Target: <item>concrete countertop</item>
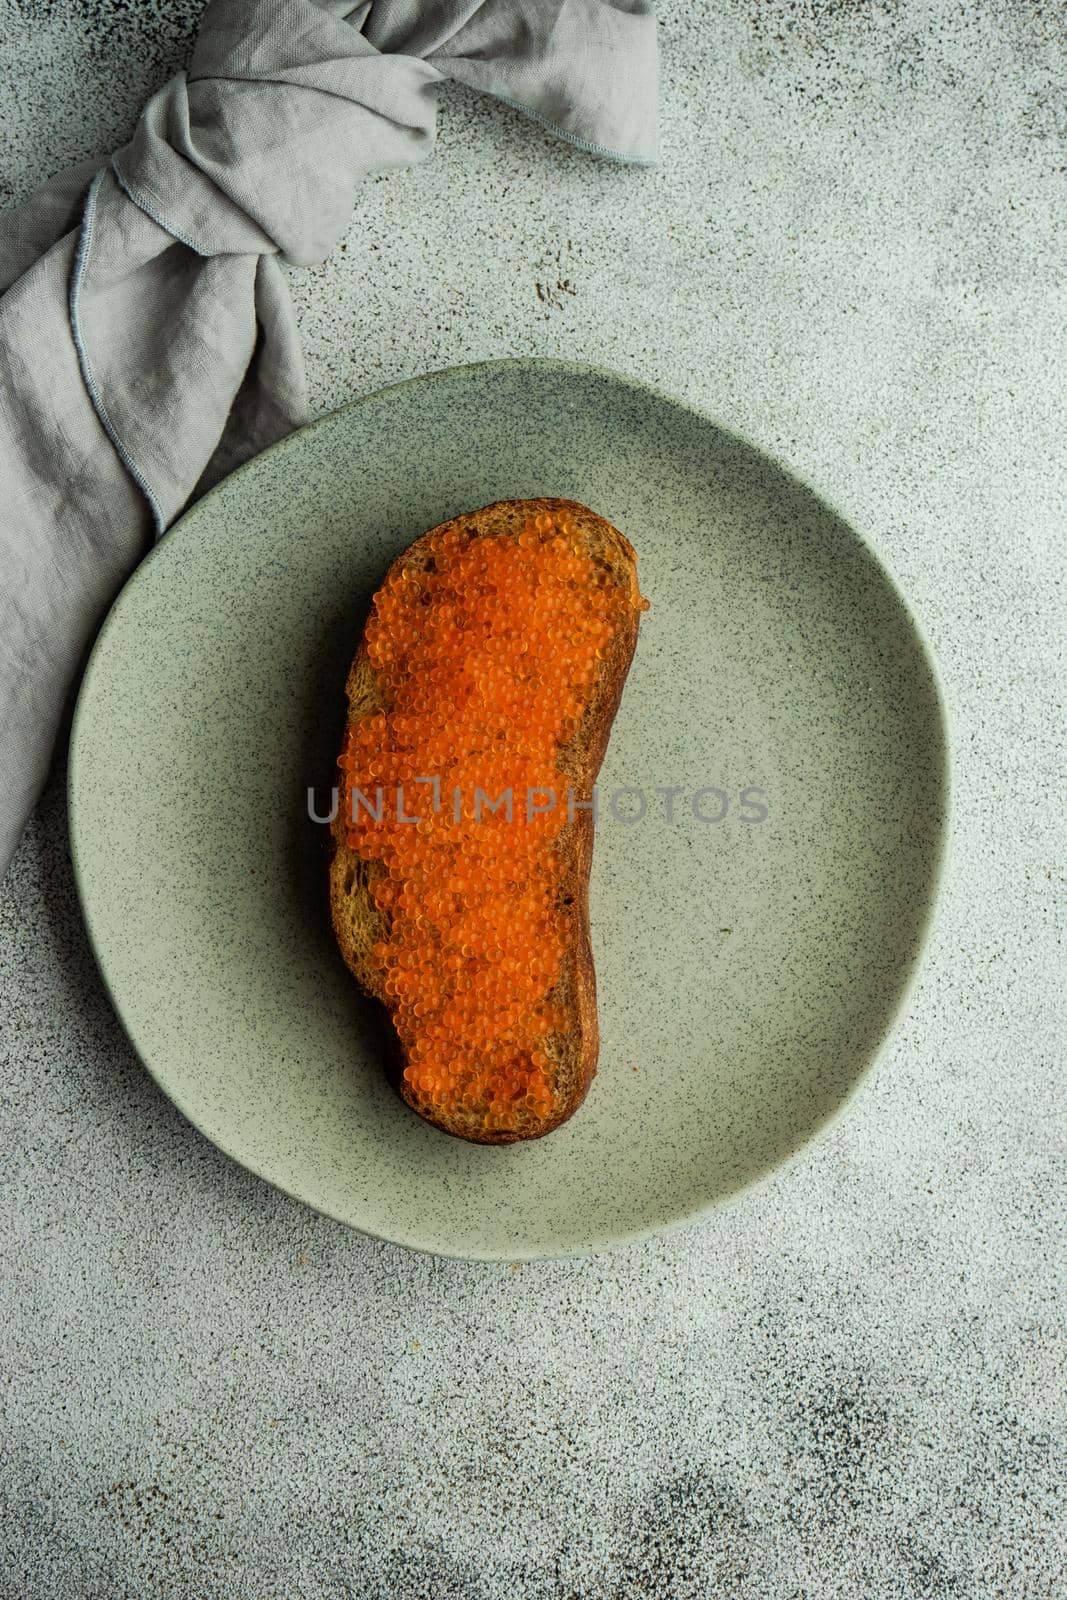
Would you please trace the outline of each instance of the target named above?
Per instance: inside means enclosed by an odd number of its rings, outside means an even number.
[[[1063,1225],[1056,1131],[1063,1037],[1064,830],[1053,778],[1062,755],[1064,416],[1063,172],[1067,139],[1062,18],[1040,0],[966,7],[944,0],[721,0],[716,6],[663,5],[663,165],[646,171],[607,165],[558,143],[506,108],[448,92],[433,160],[367,184],[345,243],[322,268],[294,276],[317,411],[423,370],[509,354],[568,356],[622,369],[697,403],[792,464],[869,535],[919,612],[939,657],[954,724],[953,859],[926,965],[906,1015],[865,1092],[818,1146],[724,1213],[667,1239],[583,1262],[508,1269],[429,1259],[366,1239],[312,1213],[235,1167],[187,1125],[141,1070],[109,1006],[85,943],[68,865],[62,782],[52,785],[0,892],[0,1045],[3,1145],[0,1595],[16,1600],[142,1597],[608,1600],[612,1597],[1052,1597],[1062,1590],[1063,1324],[1054,1296]],[[143,96],[182,62],[198,8],[187,0],[0,0],[2,199],[15,200],[58,167],[122,139]]]

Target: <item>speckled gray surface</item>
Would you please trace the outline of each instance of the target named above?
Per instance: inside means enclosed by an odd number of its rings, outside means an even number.
[[[747,1596],[1054,1596],[1062,1592],[1056,1497],[1064,1474],[1062,1320],[1054,1300],[1061,1232],[1055,1126],[1065,1017],[1060,994],[1063,830],[1054,789],[1063,610],[1055,543],[1066,480],[1056,353],[1066,307],[1060,282],[1064,56],[1051,6],[769,4],[663,11],[665,166],[645,174],[600,167],[473,98],[450,98],[435,161],[371,185],[343,252],[295,282],[320,409],[422,369],[506,354],[568,355],[621,367],[709,408],[790,461],[872,536],[927,623],[947,683],[956,747],[954,862],[928,962],[908,1015],[867,1091],[823,1144],[716,1220],[614,1257],[520,1269],[455,1265],[365,1241],[246,1176],[185,1125],[134,1060],[104,998],[81,933],[66,856],[62,786],[53,787],[0,895],[0,1015],[5,1153],[1,1594],[8,1596],[468,1597]],[[10,193],[120,132],[139,95],[174,61],[194,9],[93,3],[5,7],[2,38],[20,62],[0,86]]]

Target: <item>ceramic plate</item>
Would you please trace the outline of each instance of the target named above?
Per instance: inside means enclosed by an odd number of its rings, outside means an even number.
[[[513,361],[445,371],[375,394],[315,424],[248,464],[193,508],[139,568],[105,622],[84,679],[71,742],[71,827],[80,894],[99,963],[132,1041],[158,1083],[202,1132],[244,1165],[321,1211],[380,1237],[452,1256],[514,1260],[581,1253],[643,1236],[719,1205],[797,1150],[839,1110],[881,1046],[910,985],[930,917],[945,828],[947,735],[932,658],[900,593],[861,537],[813,492],[750,445],[683,405],[624,378],[568,363]],[[602,774],[591,900],[602,1037],[599,1073],[581,1111],[547,1139],[505,1148],[470,1147],[422,1124],[384,1082],[382,1019],[358,994],[332,943],[324,906],[323,831],[307,815],[310,784],[325,810],[343,719],[343,680],[373,592],[391,559],[431,524],[498,499],[545,495],[585,501],[631,536],[650,605]]]

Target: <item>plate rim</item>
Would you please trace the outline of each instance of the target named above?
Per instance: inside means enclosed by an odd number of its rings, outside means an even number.
[[[190,1125],[225,1156],[290,1199],[367,1238],[442,1259],[489,1263],[577,1260],[628,1248],[677,1232],[734,1207],[777,1174],[785,1174],[803,1154],[825,1139],[871,1082],[910,1005],[922,973],[941,908],[952,843],[954,798],[953,723],[947,691],[927,629],[875,541],[805,474],[748,435],[698,405],[645,380],[595,363],[563,358],[515,356],[435,368],[358,395],[296,429],[241,464],[183,511],[127,576],[103,616],[81,670],[67,744],[67,831],[75,888],[90,949],[108,1000],[139,1062],[160,1091]],[[729,1193],[655,1223],[552,1249],[540,1247],[449,1249],[357,1222],[294,1192],[209,1132],[164,1082],[138,1044],[115,993],[93,921],[77,824],[77,788],[89,687],[107,639],[144,572],[189,518],[202,510],[218,492],[251,471],[267,455],[279,455],[295,447],[310,434],[365,405],[412,387],[426,387],[447,378],[529,368],[549,368],[560,374],[598,378],[642,393],[708,424],[811,495],[846,528],[878,570],[915,639],[932,688],[940,738],[940,810],[925,905],[904,978],[875,1045],[860,1060],[844,1093],[832,1108],[784,1154],[759,1169]]]

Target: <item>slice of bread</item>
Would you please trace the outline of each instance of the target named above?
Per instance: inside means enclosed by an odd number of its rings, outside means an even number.
[[[488,1113],[485,1102],[434,1104],[434,1096],[413,1087],[399,1039],[395,1060],[386,1067],[405,1101],[425,1119],[446,1132],[474,1142],[500,1144],[543,1136],[568,1119],[583,1101],[596,1070],[598,1043],[596,991],[590,936],[588,893],[594,834],[593,811],[577,807],[549,847],[559,858],[552,870],[555,892],[568,933],[557,975],[544,997],[555,1020],[542,1045],[548,1060],[543,1075],[551,1093],[510,1107],[502,1125]],[[577,798],[587,801],[599,771],[636,644],[643,601],[638,587],[635,552],[626,538],[605,520],[577,502],[556,499],[499,502],[442,524],[417,540],[392,564],[380,592],[403,572],[405,582],[432,584],[435,535],[452,534],[455,542],[516,539],[539,518],[541,530],[565,528],[570,548],[595,565],[598,583],[611,593],[616,619],[613,633],[599,653],[593,683],[564,743],[554,746],[561,806],[569,785]],[[385,869],[365,836],[355,837],[343,802],[333,822],[329,890],[333,927],[344,960],[363,989],[394,1014],[395,1004],[386,988],[389,972],[382,953],[390,937],[391,912],[375,898],[375,884]],[[373,665],[366,634],[354,656],[347,681],[348,737],[365,719],[390,715],[389,697]]]

